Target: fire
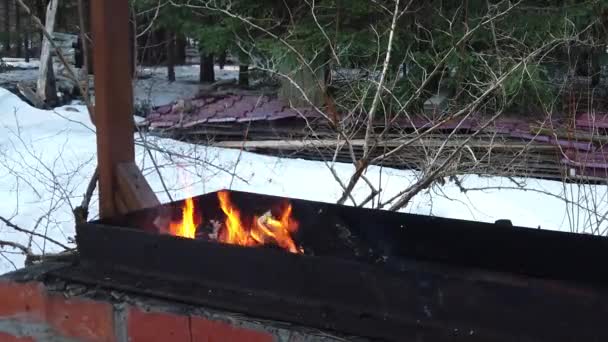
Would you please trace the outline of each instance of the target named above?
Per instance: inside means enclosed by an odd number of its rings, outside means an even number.
[[[282,248],[287,250],[292,253],[301,253],[301,250],[297,248],[291,234],[296,232],[298,228],[298,223],[291,218],[292,210],[291,204],[287,204],[286,208],[281,213],[280,218],[276,218],[269,212],[259,217],[254,217],[250,226],[248,227],[244,224],[239,211],[230,200],[228,192],[222,191],[218,193],[220,206],[226,217],[225,222],[225,229],[219,237],[220,242],[245,246],[258,246],[268,244],[275,244]]]
[[[243,227],[240,216],[239,210],[231,204],[228,193],[223,191],[218,193],[218,197],[220,202],[220,207],[226,216],[224,233],[220,235],[219,239],[224,243],[233,244],[244,246],[249,246],[249,235]]]
[[[194,222],[194,204],[192,198],[186,199],[184,207],[182,209],[182,218],[181,222],[171,222],[169,230],[172,235],[177,236],[193,239],[195,238],[196,230],[196,225]]]
[[[274,240],[281,247],[293,253],[297,253],[302,252],[297,249],[293,240],[291,237],[291,233],[296,233],[298,226],[297,222],[291,219],[291,213],[292,209],[291,204],[288,204],[286,209],[283,212],[279,220],[273,218],[269,212],[261,217],[256,217],[254,220],[254,224],[250,232],[253,239],[260,244],[264,244],[268,238]]]
[[[238,208],[231,202],[229,193],[225,191],[220,191],[218,196],[220,207],[225,216],[224,222],[219,231],[216,238],[218,242],[243,246],[248,246],[252,247],[266,245],[276,245],[292,253],[303,253],[302,249],[297,247],[291,235],[298,231],[298,222],[292,218],[293,207],[288,202],[283,207],[277,218],[269,211],[262,215],[251,217],[250,220],[244,220]],[[196,235],[196,226],[194,218],[195,208],[191,198],[186,201],[182,213],[182,220],[179,222],[171,222],[170,227],[170,231],[172,235],[195,239]]]

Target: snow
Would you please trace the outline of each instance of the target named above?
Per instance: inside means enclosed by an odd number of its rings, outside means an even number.
[[[190,98],[194,96],[201,90],[201,86],[198,82],[199,78],[200,68],[198,65],[175,66],[176,82],[169,82],[167,79],[167,67],[142,67],[138,68],[138,77],[133,81],[134,93],[134,102],[137,104],[145,104],[149,106],[158,106],[167,104],[177,99]],[[25,63],[23,59],[13,58],[3,58],[6,64],[20,68],[0,73],[0,85],[7,84],[15,84],[18,82],[31,83],[35,83],[37,79],[39,62],[33,59],[30,63]],[[235,79],[238,77],[238,66],[226,66],[222,71],[216,65],[215,70],[216,80]],[[55,64],[55,70],[60,70],[64,67],[59,64]]]
[[[16,225],[46,235],[70,246],[74,231],[72,208],[79,205],[95,167],[96,142],[94,129],[83,105],[71,105],[49,111],[32,108],[10,92],[0,88],[0,216],[8,218]],[[135,134],[137,163],[162,202],[169,202],[169,196],[164,190],[157,171],[142,145],[151,146],[153,155],[173,200],[226,188],[335,203],[342,190],[326,166],[321,162],[265,156],[244,152],[189,144],[166,139]],[[462,192],[454,182],[448,182],[442,186],[436,185],[416,196],[404,212],[492,222],[498,219],[510,219],[516,225],[568,231],[605,234],[608,199],[607,187],[603,185],[592,186],[566,185],[559,182],[524,179],[487,178],[476,176],[467,176],[460,180],[465,188],[490,188],[486,190]],[[195,94],[199,87],[195,83],[198,71],[195,67],[177,68],[178,82],[171,84],[162,81],[163,69],[144,69],[145,78],[136,82],[136,96],[157,103],[164,103]],[[390,198],[410,184],[419,174],[413,171],[371,167],[365,176],[384,190],[382,199]],[[23,256],[8,247],[0,249],[0,274],[23,265]],[[28,236],[0,223],[0,239],[29,245]],[[58,247],[39,238],[31,240],[31,248],[35,253],[59,251]],[[335,164],[335,171],[345,182],[354,169],[351,164]],[[363,181],[352,193],[359,202],[370,194]],[[97,203],[95,199],[91,205],[91,220],[97,216]],[[524,183],[527,191],[514,190],[515,182]],[[230,77],[233,70],[225,70],[225,77]]]
[[[10,92],[0,88],[0,198],[3,204],[0,210],[0,215],[11,220],[15,224],[21,227],[51,236],[65,242],[73,231],[73,226],[70,207],[82,193],[85,174],[94,171],[95,136],[91,128],[84,108],[65,107],[54,111],[45,111],[32,108]],[[29,244],[24,235],[1,225],[0,230],[0,240],[6,240]],[[17,265],[22,265],[23,257],[3,252],[4,258],[0,258],[0,274],[12,268],[11,262]],[[56,246],[50,246],[41,240],[36,240],[31,243],[33,251],[56,250]]]
[[[134,121],[136,125],[137,125],[144,124],[142,123],[146,122],[146,119],[145,118],[140,116],[134,115]]]
[[[22,81],[31,82],[35,82],[37,78],[38,74],[38,69],[37,68],[17,69],[11,70],[0,73],[0,84],[15,84]]]
[[[2,57],[2,61],[7,65],[15,68],[24,69],[35,69],[39,68],[40,63],[38,59],[31,58],[29,62],[25,62],[25,59],[21,58]]]
[[[134,82],[135,103],[148,103],[154,106],[158,106],[167,104],[179,98],[187,98],[195,96],[200,90],[199,78],[200,68],[198,65],[190,65],[186,66],[175,66],[176,82],[167,82],[167,67],[141,68],[139,74],[140,78]],[[216,66],[214,71],[217,80],[229,79],[238,77],[238,67],[228,66],[221,70]]]

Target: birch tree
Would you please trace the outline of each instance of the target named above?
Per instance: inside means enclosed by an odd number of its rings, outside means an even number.
[[[48,105],[54,104],[57,100],[57,93],[53,68],[51,43],[45,35],[43,38],[40,57],[40,65],[37,83],[37,95],[42,101]],[[59,0],[51,0],[48,4],[46,14],[46,21],[45,28],[48,33],[52,36],[55,26],[55,21],[59,4]]]

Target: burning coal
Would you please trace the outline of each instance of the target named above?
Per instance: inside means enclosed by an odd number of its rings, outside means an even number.
[[[195,216],[196,210],[192,197],[186,200],[183,207],[181,220],[169,222],[169,234],[190,239],[202,238],[223,243],[244,246],[255,247],[269,245],[277,246],[292,253],[300,254],[304,251],[296,245],[292,236],[298,231],[298,223],[292,216],[292,205],[287,202],[282,205],[279,213],[275,216],[270,210],[260,216],[244,217],[230,199],[229,193],[225,191],[219,191],[218,196],[221,210],[225,216],[223,222],[211,220],[205,221]],[[207,232],[203,232],[203,227],[207,227]]]

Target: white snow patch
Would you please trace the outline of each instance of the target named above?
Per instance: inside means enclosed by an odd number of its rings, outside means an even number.
[[[158,106],[168,104],[178,99],[191,98],[200,92],[201,86],[198,82],[199,78],[200,68],[198,65],[187,65],[183,66],[176,66],[175,70],[176,74],[176,82],[169,82],[167,79],[167,67],[141,68],[138,71],[139,77],[133,81],[134,93],[134,102],[139,105],[144,104],[151,106]],[[0,84],[15,84],[18,82],[35,83],[38,76],[38,61],[31,61],[32,68],[11,70],[0,73]],[[216,80],[231,79],[238,79],[238,67],[230,66],[225,66],[224,70],[220,70],[216,65],[215,70]],[[55,64],[55,70],[63,69],[63,65]],[[15,61],[15,66],[21,62]]]
[[[2,59],[6,65],[8,65],[16,68],[25,69],[35,69],[39,68],[40,64],[39,60],[34,58],[30,59],[30,61],[26,62],[24,58],[19,58],[3,57]]]
[[[139,78],[134,83],[135,103],[147,103],[153,106],[158,106],[168,104],[178,99],[191,98],[198,94],[201,89],[199,82],[200,66],[196,65],[189,65],[185,66],[175,66],[176,82],[169,82],[167,79],[167,67],[141,68],[139,74]],[[227,66],[221,71],[217,65],[214,69],[216,80],[231,79],[236,79],[238,76],[238,67]]]
[[[134,117],[134,121],[136,125],[139,124],[141,124],[145,122],[147,120],[143,117],[135,115]]]
[[[72,105],[48,111],[32,108],[10,92],[0,88],[0,215],[22,227],[46,235],[72,247],[70,240],[74,233],[73,207],[79,205],[96,164],[96,142],[94,128],[91,124],[84,105]],[[607,187],[567,185],[550,181],[467,176],[461,182],[468,188],[495,188],[491,190],[462,193],[456,185],[449,182],[443,186],[435,186],[415,197],[405,211],[415,213],[492,222],[498,219],[511,219],[515,225],[592,233],[602,233],[606,226],[605,217],[608,210]],[[226,188],[335,203],[341,194],[341,189],[325,165],[320,162],[264,156],[239,151],[200,146],[164,139],[146,137],[146,144],[171,152],[172,156],[154,150],[153,154],[173,199],[180,199],[189,194],[196,195]],[[383,201],[394,196],[419,176],[418,172],[372,167],[366,174],[369,180],[384,190]],[[136,144],[136,161],[162,202],[169,201],[169,195],[164,191],[157,171],[144,149],[139,134],[135,134]],[[26,235],[0,224],[0,240],[8,240],[31,246],[35,253],[59,251],[59,247],[38,238],[29,241]],[[0,249],[0,274],[23,265],[23,256],[7,247]],[[354,167],[348,164],[336,164],[336,173],[346,182]],[[367,197],[370,192],[362,181],[352,194],[359,201]],[[513,181],[524,182],[528,191],[495,189],[514,187]],[[167,88],[160,87],[151,89],[150,98],[156,101],[162,94]],[[90,219],[97,216],[97,203],[94,197]],[[578,206],[595,209],[599,214],[595,216],[586,210],[578,210]],[[572,203],[566,203],[562,198],[568,198]]]

